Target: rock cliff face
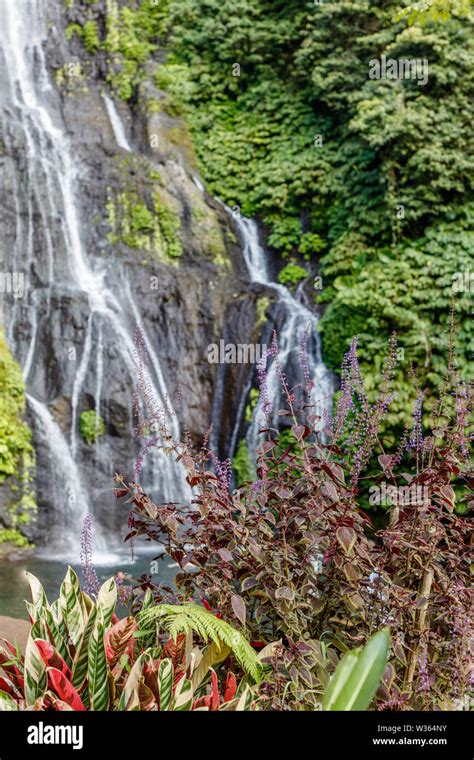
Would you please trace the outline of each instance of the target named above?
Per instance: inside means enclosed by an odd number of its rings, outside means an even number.
[[[181,392],[176,416],[197,443],[214,418],[219,452],[225,454],[235,422],[236,408],[249,374],[236,364],[225,367],[226,395],[214,394],[219,366],[207,362],[207,346],[223,338],[239,344],[254,340],[257,305],[266,288],[256,285],[249,289],[236,232],[225,210],[202,189],[184,121],[162,107],[166,97],[153,85],[152,68],[133,106],[114,101],[98,70],[91,70],[77,38],[67,42],[61,4],[43,1],[30,4],[20,0],[14,14],[9,10],[0,39],[0,71],[2,86],[0,221],[0,271],[24,275],[25,291],[22,298],[3,288],[3,321],[10,348],[23,369],[36,459],[37,519],[21,530],[38,543],[76,551],[81,521],[88,507],[96,516],[104,547],[120,536],[125,516],[119,516],[111,491],[114,471],[130,474],[139,449],[133,434],[133,335],[138,322],[143,323],[150,356],[150,377],[158,399]],[[145,473],[157,497],[179,497],[183,491],[177,472],[160,460]],[[3,488],[1,487],[0,525],[12,525]]]

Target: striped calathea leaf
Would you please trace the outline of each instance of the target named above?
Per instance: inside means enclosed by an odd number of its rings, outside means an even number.
[[[60,605],[61,611],[68,633],[69,643],[76,647],[81,639],[87,624],[88,615],[77,575],[70,566],[68,569],[60,590]]]
[[[132,710],[139,709],[140,702],[139,697],[139,687],[145,664],[146,653],[142,653],[136,660],[129,674],[123,689],[117,710]]]
[[[51,609],[47,608],[43,610],[42,619],[45,624],[49,634],[48,639],[67,663],[70,668],[72,662],[72,658],[67,643],[67,634],[65,626],[60,626]]]
[[[91,633],[88,645],[88,662],[87,675],[89,702],[91,710],[104,711],[108,709],[109,703],[109,686],[107,662],[105,647],[105,625],[102,610],[98,609],[94,624]]]
[[[188,711],[192,709],[194,691],[193,693],[193,687],[191,682],[184,674],[176,685],[172,702],[172,710],[177,711]]]
[[[105,639],[106,651],[109,666],[113,671],[116,667],[121,668],[120,662],[122,657],[133,642],[134,633],[136,632],[138,627],[135,618],[130,616],[119,621],[110,628],[106,633]]]
[[[89,659],[89,643],[97,615],[97,609],[94,605],[90,610],[86,626],[84,630],[81,638],[77,645],[72,666],[72,682],[76,689],[81,688],[88,675]]]
[[[31,628],[26,646],[24,662],[24,693],[26,704],[30,706],[34,705],[37,699],[44,694],[47,684],[46,667],[34,639],[42,639],[43,627],[38,620]]]
[[[116,583],[114,578],[110,578],[100,588],[97,598],[97,607],[101,612],[103,619],[105,628],[107,628],[114,612],[117,600],[117,590]]]
[[[27,603],[27,608],[33,623],[36,622],[37,618],[42,614],[43,610],[49,607],[47,598],[43,586],[36,576],[28,572],[24,572],[29,585],[32,598],[32,604]]]
[[[160,705],[160,711],[169,711],[173,693],[174,669],[171,660],[165,658],[160,664],[158,672],[158,685]]]

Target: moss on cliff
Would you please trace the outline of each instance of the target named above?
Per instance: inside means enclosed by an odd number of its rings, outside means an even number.
[[[144,77],[145,67],[157,45],[158,40],[164,35],[168,26],[168,0],[160,0],[159,4],[154,0],[130,0],[126,3],[120,3],[115,0],[108,0],[100,5],[83,1],[67,4],[67,16],[69,23],[66,29],[67,40],[77,35],[90,57],[99,52],[106,55],[106,78],[113,91],[123,100],[130,101],[136,94],[137,88]]]
[[[178,215],[167,204],[160,193],[156,191],[152,193],[152,203],[150,208],[145,200],[140,197],[135,190],[121,192],[113,198],[110,191],[107,204],[107,219],[110,229],[108,237],[110,243],[114,244],[121,241],[131,248],[148,251],[160,259],[171,263],[182,255],[182,247],[179,237],[180,223]]]
[[[26,405],[24,384],[20,368],[9,351],[2,332],[0,329],[0,482],[7,497],[3,513],[0,518],[11,529],[16,529],[29,523],[37,508],[31,482],[35,460],[31,432],[24,418]]]
[[[80,418],[80,432],[83,439],[88,445],[94,444],[98,438],[104,435],[106,431],[105,423],[101,415],[97,415],[96,410],[86,410],[81,413]]]
[[[0,529],[0,544],[11,544],[18,548],[25,548],[31,546],[27,538],[23,535],[16,529]]]

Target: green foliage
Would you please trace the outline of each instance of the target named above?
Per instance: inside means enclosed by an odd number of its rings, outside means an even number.
[[[21,369],[12,356],[0,329],[0,484],[7,480],[11,487],[12,499],[6,506],[7,530],[0,530],[1,541],[5,542],[10,541],[18,546],[26,546],[28,542],[20,533],[21,526],[27,524],[37,509],[34,493],[32,489],[32,477],[35,461],[31,432],[24,418],[26,406],[25,392]]]
[[[407,18],[409,24],[411,25],[415,23],[423,25],[430,21],[440,21],[444,22],[450,19],[452,15],[463,17],[468,16],[473,4],[473,0],[423,0],[410,5],[395,15],[396,20]]]
[[[278,279],[281,284],[286,285],[293,285],[297,284],[308,277],[308,272],[302,266],[293,263],[289,263],[283,267],[283,269],[279,272]]]
[[[403,404],[411,392],[408,371],[410,362],[432,389],[438,387],[443,362],[441,354],[454,273],[470,269],[467,258],[471,243],[472,215],[469,204],[474,168],[469,131],[473,80],[473,44],[471,3],[455,0],[433,0],[420,15],[395,0],[380,5],[344,0],[307,6],[262,1],[176,0],[170,3],[169,61],[159,69],[159,80],[187,118],[208,190],[250,216],[257,216],[269,227],[268,244],[286,256],[301,256],[312,261],[323,254],[324,301],[331,303],[321,323],[325,359],[337,371],[351,338],[357,333],[364,370],[375,380],[388,336],[394,331],[403,333],[404,365],[398,379],[399,406],[389,423],[404,424]],[[368,77],[369,62],[384,55],[396,59],[427,59],[430,73],[425,87],[414,79],[374,80]],[[460,327],[459,360],[462,371],[467,371],[473,340],[466,297],[456,297]],[[407,10],[412,27],[402,17]]]
[[[249,674],[255,681],[259,681],[261,677],[261,666],[254,651],[242,634],[237,631],[227,622],[218,618],[214,614],[195,604],[188,603],[180,605],[173,605],[165,604],[145,609],[140,616],[140,622],[145,628],[157,620],[169,633],[171,637],[175,640],[180,633],[187,634],[194,631],[206,642],[210,639],[220,649],[225,646],[231,650],[245,672]]]
[[[0,544],[7,543],[11,544],[19,548],[25,548],[30,546],[29,540],[16,529],[10,529],[0,529]]]
[[[237,485],[247,481],[253,480],[255,476],[255,467],[253,462],[245,439],[240,439],[236,453],[232,461],[232,465],[236,480]]]
[[[113,244],[121,240],[131,248],[149,251],[164,260],[176,260],[182,255],[182,246],[179,238],[180,224],[179,216],[165,202],[159,192],[152,192],[153,205],[151,210],[135,191],[127,192],[123,191],[114,200],[110,195],[107,205],[108,222],[111,229],[108,237],[109,242]]]
[[[182,253],[182,247],[179,239],[180,221],[177,214],[167,207],[158,193],[153,193],[153,206],[161,236],[164,255],[172,259],[179,258]]]
[[[390,642],[390,637],[388,629],[384,629],[373,636],[367,643],[362,650],[357,650],[346,653],[339,663],[326,690],[322,704],[323,710],[335,710],[339,711],[358,710],[367,710],[375,694],[383,675],[387,659]]]
[[[100,41],[98,27],[97,22],[93,20],[88,20],[84,25],[82,31],[82,35],[84,42],[84,44],[88,52],[92,54],[98,50],[100,46]]]
[[[2,333],[0,331],[0,482],[6,476],[15,474],[20,470],[22,458],[26,455],[31,455],[32,451],[31,440],[31,433],[27,425],[22,419],[25,412],[25,396],[24,385],[20,367],[13,358],[6,344]]]
[[[98,438],[104,435],[106,431],[104,422],[101,416],[97,414],[95,410],[86,410],[80,414],[80,432],[85,442],[89,445],[94,444]]]
[[[67,16],[73,21],[67,26],[66,35],[68,40],[75,34],[83,41],[85,48],[91,56],[100,51],[108,53],[106,79],[118,96],[124,100],[132,100],[136,95],[137,89],[145,74],[145,68],[156,48],[157,42],[166,32],[168,24],[167,13],[168,1],[164,0],[157,4],[151,0],[131,0],[124,5],[115,0],[107,0],[103,7],[90,9],[88,20],[82,25],[76,21],[81,18],[80,11],[72,6]],[[105,32],[101,37],[100,29]]]
[[[65,32],[66,38],[69,42],[75,34],[76,35],[82,38],[82,28],[80,24],[74,23],[72,23],[67,26]]]
[[[331,287],[320,298],[331,301],[320,323],[326,360],[336,372],[349,343],[349,335],[360,335],[359,354],[371,398],[375,390],[377,375],[380,371],[383,347],[393,330],[400,334],[401,359],[395,384],[396,396],[388,422],[401,425],[408,420],[407,399],[416,397],[416,390],[409,378],[410,365],[415,367],[418,375],[428,380],[425,407],[428,411],[432,405],[430,389],[442,386],[449,336],[449,310],[454,298],[459,327],[457,338],[459,368],[463,376],[469,376],[470,359],[474,348],[474,326],[469,317],[471,292],[453,292],[456,272],[469,272],[474,242],[473,225],[473,205],[462,207],[454,220],[427,227],[423,238],[411,243],[403,242],[394,249],[377,250],[367,249],[350,267],[350,254],[344,246],[335,249],[335,254],[322,260],[326,271],[333,279]],[[425,421],[428,425],[432,418],[428,415]]]
[[[100,47],[100,39],[98,26],[95,20],[90,19],[82,26],[77,23],[70,23],[66,28],[65,34],[67,40],[71,40],[74,35],[75,35],[82,40],[87,51],[91,54],[96,53]]]
[[[133,232],[138,231],[151,231],[153,228],[153,215],[148,209],[145,204],[138,204],[133,206],[131,210],[130,223],[131,229]]]

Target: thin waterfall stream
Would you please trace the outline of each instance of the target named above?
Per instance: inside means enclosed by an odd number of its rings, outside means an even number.
[[[285,372],[292,366],[293,375],[303,374],[299,365],[302,340],[307,334],[307,345],[306,349],[309,377],[313,384],[311,395],[312,412],[321,417],[321,428],[324,427],[324,415],[329,412],[334,389],[332,377],[322,358],[319,334],[317,330],[318,316],[304,304],[302,289],[298,289],[295,296],[287,287],[271,280],[268,269],[267,253],[260,242],[258,228],[255,221],[234,214],[228,209],[238,227],[242,242],[242,253],[251,282],[264,285],[275,291],[277,297],[276,308],[283,313],[282,325],[278,333],[279,357],[282,368]],[[276,362],[272,361],[267,371],[266,380],[269,398],[272,405],[271,422],[273,426],[277,426],[276,412],[280,409],[282,390]],[[266,426],[262,398],[253,410],[252,421],[247,432],[246,441],[254,462],[261,437],[259,431]],[[237,428],[240,424],[241,417],[238,414],[232,440],[234,448],[237,440]],[[244,391],[244,404],[250,388],[248,384]]]

